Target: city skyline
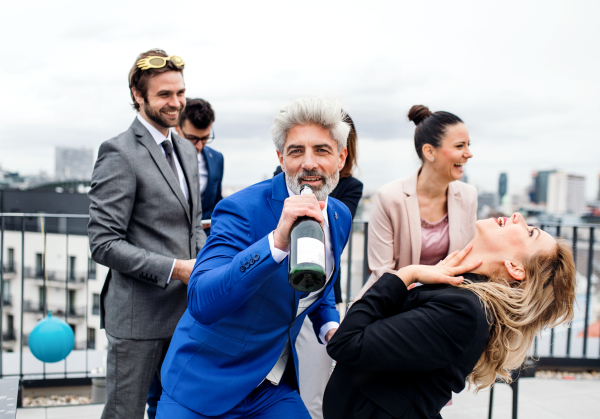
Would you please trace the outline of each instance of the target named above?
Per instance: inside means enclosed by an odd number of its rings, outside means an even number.
[[[600,148],[595,120],[600,109],[600,60],[596,51],[600,50],[600,29],[594,20],[600,11],[597,2],[505,2],[501,5],[466,2],[436,2],[426,5],[403,2],[351,3],[316,3],[319,7],[284,5],[275,2],[239,3],[232,6],[183,2],[173,11],[155,13],[150,2],[144,10],[129,2],[107,2],[104,8],[60,2],[52,5],[35,1],[32,8],[10,3],[1,17],[0,33],[8,40],[15,32],[21,35],[5,46],[5,54],[15,58],[0,63],[0,73],[9,80],[5,94],[15,100],[1,103],[6,119],[0,128],[0,169],[28,174],[53,173],[53,147],[92,148],[95,156],[100,143],[127,129],[135,115],[127,87],[127,73],[138,53],[157,46],[186,60],[185,78],[189,97],[201,97],[211,102],[216,113],[214,148],[225,154],[224,185],[245,186],[270,176],[278,163],[269,130],[278,109],[295,98],[305,96],[337,97],[355,121],[359,137],[358,176],[371,192],[388,182],[412,173],[419,165],[412,142],[414,125],[405,119],[409,108],[416,103],[429,106],[432,111],[445,110],[462,117],[470,132],[474,157],[465,168],[470,182],[483,191],[496,191],[500,172],[508,174],[508,194],[520,193],[531,184],[532,171],[555,169],[586,177],[585,197],[590,201],[597,197]],[[209,16],[198,30],[198,16]],[[132,26],[129,16],[145,24]],[[118,16],[112,12],[117,6],[123,12]]]

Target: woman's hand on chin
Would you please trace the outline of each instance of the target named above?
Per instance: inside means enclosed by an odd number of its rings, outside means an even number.
[[[482,261],[478,261],[465,265],[460,264],[473,247],[470,243],[465,249],[451,253],[443,260],[434,266],[420,265],[411,265],[400,269],[396,274],[408,287],[415,282],[419,282],[423,284],[443,284],[458,285],[462,283],[464,279],[461,275],[474,269],[481,265]]]

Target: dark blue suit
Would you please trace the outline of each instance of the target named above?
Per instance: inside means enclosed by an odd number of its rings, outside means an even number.
[[[208,176],[207,185],[205,190],[201,197],[202,211],[203,219],[211,219],[213,211],[217,203],[223,199],[222,194],[222,183],[224,171],[224,159],[221,153],[207,146],[204,146],[201,152],[205,160],[208,172]],[[208,236],[210,233],[210,229],[206,229],[205,231]]]
[[[212,220],[212,233],[198,258],[188,285],[188,307],[177,327],[162,367],[162,382],[165,393],[178,403],[202,415],[217,416],[231,410],[243,401],[263,380],[274,366],[289,339],[297,377],[298,362],[294,344],[306,315],[310,317],[317,335],[325,323],[340,320],[335,306],[332,279],[316,302],[296,318],[296,314],[301,293],[293,290],[288,283],[288,268],[287,257],[280,265],[272,257],[267,236],[277,227],[288,194],[283,174],[245,189],[221,201],[216,207]],[[335,266],[332,278],[337,278],[340,256],[350,235],[351,217],[346,205],[330,197],[327,209]],[[161,416],[162,399],[158,409]]]

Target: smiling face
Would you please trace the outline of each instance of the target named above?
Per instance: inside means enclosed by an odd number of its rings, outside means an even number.
[[[288,133],[282,152],[277,151],[278,158],[286,176],[286,182],[291,190],[298,194],[300,185],[305,184],[310,184],[315,192],[318,200],[324,201],[327,196],[337,185],[339,178],[339,171],[343,168],[347,154],[346,147],[339,151],[337,142],[331,138],[330,132],[319,125],[311,124],[307,125],[295,125]]]
[[[166,135],[168,128],[177,126],[181,113],[185,107],[186,103],[185,94],[185,85],[181,72],[175,71],[169,71],[157,75],[149,80],[145,99],[136,89],[132,89],[136,101],[140,106],[140,114],[161,132]]]
[[[483,260],[495,261],[505,267],[511,276],[515,279],[524,279],[523,263],[534,254],[555,252],[557,246],[556,241],[550,234],[535,227],[528,226],[520,213],[516,213],[509,217],[501,217],[497,219],[492,218],[476,221],[476,235],[472,246],[487,256],[483,256]],[[523,278],[517,278],[514,274],[519,275],[523,274]]]
[[[469,149],[470,142],[468,130],[463,122],[457,124],[448,126],[441,142],[440,147],[436,148],[429,144],[423,145],[423,154],[425,158],[424,164],[430,165],[435,171],[450,181],[462,179],[464,166],[473,155]],[[434,161],[430,162],[432,156]]]

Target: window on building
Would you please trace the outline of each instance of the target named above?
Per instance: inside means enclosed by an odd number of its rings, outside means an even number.
[[[6,271],[9,272],[15,272],[14,250],[14,249],[15,248],[7,248],[7,258]]]
[[[92,315],[99,315],[100,313],[100,294],[93,293]]]
[[[6,331],[3,335],[3,339],[7,341],[10,341],[15,340],[14,323],[14,316],[12,315],[7,315],[6,330]]]
[[[35,277],[39,278],[43,277],[43,255],[40,253],[36,253],[35,266]]]
[[[75,280],[76,276],[76,257],[74,256],[70,256],[69,259],[69,280]]]
[[[38,310],[40,311],[44,311],[45,290],[43,286],[40,286],[39,289],[39,299]]]
[[[96,279],[96,273],[97,265],[95,261],[94,261],[90,258],[88,258],[88,278],[91,279]]]
[[[96,337],[96,330],[93,328],[88,328],[87,339],[87,348],[90,349],[95,349]]]
[[[9,281],[4,281],[3,286],[3,294],[2,296],[3,304],[9,307],[12,303],[10,290],[11,288],[11,282]]]
[[[68,311],[70,315],[76,315],[76,290],[69,290],[68,299]]]

